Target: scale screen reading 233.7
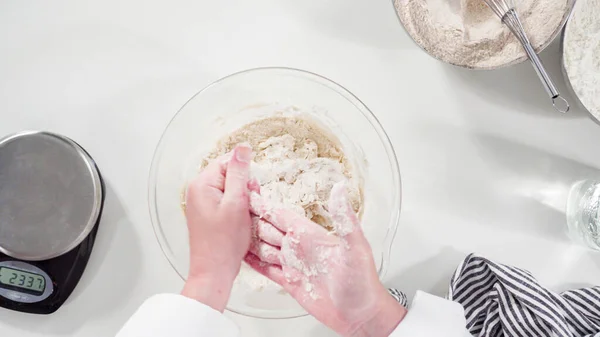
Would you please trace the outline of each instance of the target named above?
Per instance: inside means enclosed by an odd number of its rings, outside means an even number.
[[[0,267],[0,287],[5,289],[16,290],[23,292],[30,293],[34,295],[39,295],[43,293],[46,285],[46,281],[44,277],[40,275],[10,268],[4,267]]]

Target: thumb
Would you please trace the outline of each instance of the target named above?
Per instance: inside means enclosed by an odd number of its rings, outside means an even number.
[[[250,162],[252,158],[252,150],[248,145],[242,144],[236,146],[227,167],[225,180],[224,197],[225,202],[226,201],[238,203],[244,200],[247,204],[248,186],[250,171]]]
[[[350,241],[357,236],[359,237],[363,235],[361,229],[359,220],[349,200],[345,181],[335,183],[331,191],[328,203],[329,213],[331,214],[334,231],[338,236],[345,237]]]

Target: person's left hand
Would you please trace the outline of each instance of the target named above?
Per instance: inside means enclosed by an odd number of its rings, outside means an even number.
[[[349,200],[344,183],[336,183],[331,190],[328,208],[332,221],[333,232],[331,232],[282,205],[273,204],[258,194],[252,193],[250,199],[251,211],[259,217],[263,224],[257,228],[258,242],[246,257],[246,262],[257,271],[283,287],[307,312],[342,336],[389,336],[406,315],[406,310],[392,298],[379,280],[371,248],[360,226],[360,222]]]
[[[231,154],[230,159],[222,157],[212,161],[189,186],[186,195],[186,215],[189,233],[190,247],[190,264],[189,275],[181,295],[195,299],[219,311],[223,311],[228,300],[234,280],[239,271],[241,263],[249,248],[251,237],[251,220],[248,195],[249,173],[252,150],[248,146],[238,145]]]

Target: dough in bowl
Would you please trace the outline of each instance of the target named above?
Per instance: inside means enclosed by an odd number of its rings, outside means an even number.
[[[251,122],[234,131],[219,141],[216,146],[202,162],[202,169],[212,160],[231,151],[237,144],[246,143],[252,147],[255,155],[251,165],[251,174],[261,185],[261,195],[276,204],[283,204],[326,228],[331,229],[327,203],[331,189],[335,183],[347,180],[349,198],[356,212],[360,213],[362,202],[361,188],[358,177],[353,176],[350,161],[346,156],[337,138],[330,132],[313,120],[303,116],[271,116]]]

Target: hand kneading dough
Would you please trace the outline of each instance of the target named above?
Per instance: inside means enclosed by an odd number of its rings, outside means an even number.
[[[201,169],[212,160],[231,151],[237,144],[246,143],[251,146],[255,154],[251,167],[251,175],[258,180],[261,186],[261,195],[275,203],[279,203],[291,208],[315,222],[329,229],[332,229],[327,204],[331,189],[336,182],[348,180],[349,199],[358,214],[362,205],[362,196],[359,177],[353,177],[350,162],[343,151],[339,142],[333,135],[315,122],[304,117],[273,116],[254,121],[236,130],[219,141],[213,151],[202,161]]]

